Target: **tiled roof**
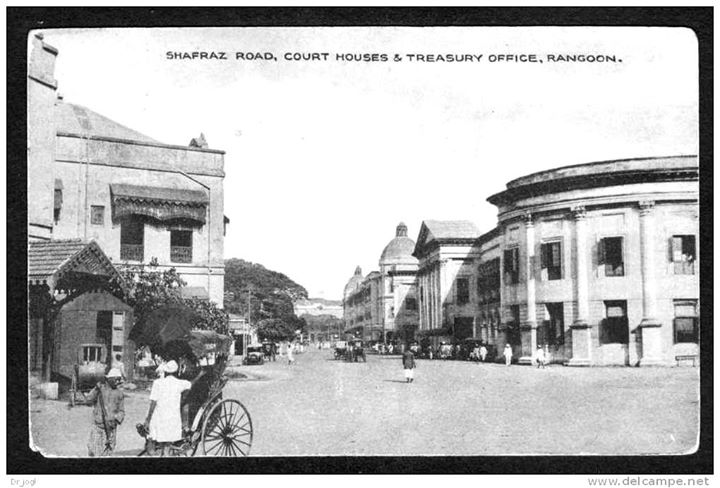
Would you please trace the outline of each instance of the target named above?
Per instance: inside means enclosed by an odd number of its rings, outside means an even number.
[[[79,105],[64,103],[58,103],[56,107],[56,127],[59,132],[64,132],[81,135],[92,136],[109,137],[134,141],[154,143],[158,143],[158,141],[120,124],[91,110]]]
[[[443,221],[427,220],[423,222],[434,239],[442,239],[446,238],[451,239],[474,238],[479,237],[481,233],[474,223],[470,221],[461,220],[455,221]]]
[[[28,275],[31,280],[43,280],[54,274],[59,268],[73,256],[82,250],[88,244],[79,239],[73,239],[71,240],[58,240],[31,242],[28,245]]]
[[[30,282],[37,283],[45,282],[52,287],[63,274],[71,271],[120,279],[119,275],[112,263],[95,241],[86,242],[79,239],[36,241],[28,243],[28,278]]]

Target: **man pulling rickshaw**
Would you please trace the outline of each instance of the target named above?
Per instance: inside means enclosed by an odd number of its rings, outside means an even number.
[[[180,456],[204,455],[215,456],[247,456],[252,443],[253,433],[252,422],[248,410],[236,399],[222,399],[222,391],[228,379],[224,374],[230,351],[231,338],[213,331],[191,330],[194,323],[193,312],[183,307],[174,306],[152,312],[143,329],[134,336],[137,343],[146,344],[158,351],[166,361],[161,372],[165,377],[154,382],[150,398],[151,405],[145,422],[136,425],[139,434],[146,439],[146,446],[140,454]],[[183,309],[174,311],[167,308]]]

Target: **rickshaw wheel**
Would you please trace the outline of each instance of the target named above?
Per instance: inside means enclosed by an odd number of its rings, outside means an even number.
[[[246,408],[239,401],[232,399],[225,399],[214,405],[207,415],[203,424],[202,437],[200,441],[202,445],[202,453],[207,456],[228,457],[247,456],[251,447],[253,435],[252,423],[250,415]]]

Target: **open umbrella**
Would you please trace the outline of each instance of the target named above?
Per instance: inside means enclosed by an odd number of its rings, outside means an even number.
[[[160,307],[151,312],[142,323],[136,324],[131,331],[129,338],[139,345],[146,345],[155,350],[170,342],[190,338],[190,332],[198,321],[198,314],[188,307],[180,304],[173,304]]]

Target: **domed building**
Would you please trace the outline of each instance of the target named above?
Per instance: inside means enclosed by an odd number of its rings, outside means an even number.
[[[385,247],[381,254],[379,262],[380,272],[375,271],[362,278],[361,269],[357,267],[355,274],[348,282],[344,291],[344,312],[346,333],[362,336],[364,340],[384,342],[402,342],[413,339],[418,322],[418,311],[416,293],[416,280],[418,261],[412,254],[416,243],[407,236],[407,226],[401,222],[396,228],[396,235]]]

